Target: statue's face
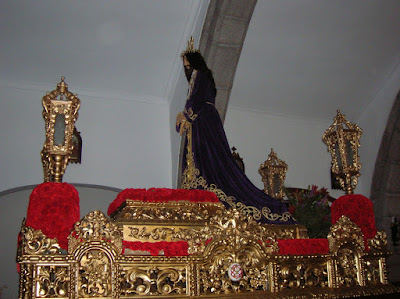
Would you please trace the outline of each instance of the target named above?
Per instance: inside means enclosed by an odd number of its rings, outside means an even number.
[[[190,69],[190,64],[185,55],[183,58],[183,64],[185,69]]]
[[[184,55],[183,59],[183,63],[185,74],[186,77],[189,82],[190,82],[193,71],[193,69],[190,64],[186,57]]]

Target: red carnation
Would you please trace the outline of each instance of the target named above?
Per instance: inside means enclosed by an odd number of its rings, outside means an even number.
[[[332,219],[332,224],[336,223],[342,215],[346,216],[358,226],[359,226],[364,236],[366,250],[368,250],[367,244],[367,240],[372,238],[376,235],[377,231],[375,224],[375,217],[373,209],[373,203],[366,197],[362,195],[358,194],[343,195],[332,203],[331,211]]]
[[[79,195],[75,187],[67,183],[59,183],[47,182],[41,184],[34,188],[30,196],[26,221],[26,225],[36,230],[41,230],[48,238],[56,238],[61,248],[66,249],[68,248],[68,236],[74,225],[80,218],[80,214]]]

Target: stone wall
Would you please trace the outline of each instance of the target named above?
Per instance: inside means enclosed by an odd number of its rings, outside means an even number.
[[[387,122],[386,128],[382,138],[380,147],[375,166],[371,189],[371,199],[374,204],[376,223],[378,230],[385,230],[388,236],[388,242],[392,247],[392,242],[390,226],[392,217],[400,218],[400,91],[395,100]]]

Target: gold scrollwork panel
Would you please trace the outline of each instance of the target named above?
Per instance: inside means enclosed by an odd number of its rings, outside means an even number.
[[[228,244],[221,242],[217,245],[212,246],[208,261],[206,263],[199,265],[198,269],[199,291],[201,295],[239,293],[259,291],[265,291],[268,286],[267,277],[268,272],[265,263],[265,257],[259,247],[250,240],[249,243],[236,246],[238,244]],[[240,275],[237,279],[233,279],[230,275],[232,265],[239,267]]]
[[[363,260],[359,256],[356,250],[347,247],[343,247],[338,250],[336,264],[337,262],[337,280],[339,287],[347,287],[362,286],[365,284],[363,266]]]
[[[366,285],[374,285],[379,284],[381,283],[380,268],[380,263],[379,259],[368,259],[366,260],[365,261],[365,268],[364,266],[365,273],[365,277]]]
[[[304,261],[300,261],[292,260],[286,263],[280,263],[277,267],[277,289],[280,291],[294,289],[303,289],[328,288],[329,284],[329,265],[327,261],[315,261],[312,263],[308,262],[310,261],[306,259]]]
[[[70,265],[41,265],[39,264],[35,266],[35,270],[33,279],[34,283],[33,293],[35,298],[70,298]]]
[[[386,258],[377,256],[378,257],[367,258],[365,259],[364,266],[365,281],[366,285],[370,286],[373,285],[377,285],[388,284],[387,278],[386,263]]]
[[[118,289],[117,285],[118,277],[118,268],[117,266],[108,252],[99,248],[93,248],[83,253],[78,261],[78,276],[76,281],[77,285],[77,294],[79,298],[106,298],[117,297]]]
[[[187,286],[187,266],[183,265],[165,266],[156,265],[146,266],[137,265],[137,266],[124,265],[120,273],[120,298],[131,298],[134,296],[161,296],[178,295],[189,296],[187,293],[189,288]]]

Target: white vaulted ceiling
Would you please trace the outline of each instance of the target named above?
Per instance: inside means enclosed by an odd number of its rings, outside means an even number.
[[[331,119],[336,109],[340,107],[353,119],[357,118],[362,110],[374,97],[400,61],[400,0],[334,0],[328,1],[306,0],[259,0],[250,23],[235,77],[229,106],[307,118]],[[168,102],[178,75],[179,53],[185,45],[185,40],[204,1],[186,0],[113,0],[76,0],[64,1],[42,0],[5,0],[0,2],[0,80],[18,84],[45,83],[53,86],[63,74],[68,83],[76,89],[102,94],[118,100],[161,101]]]
[[[321,119],[331,119],[337,108],[341,108],[351,119],[356,120],[400,63],[400,1],[393,0],[356,0],[348,1],[336,0],[326,1],[308,0],[294,1],[290,0],[270,1],[259,0],[253,15],[242,51],[231,96],[230,105],[243,108],[279,114]]]
[[[79,0],[63,1],[41,0],[5,0],[0,3],[0,18],[1,56],[0,79],[9,81],[13,80],[27,82],[48,83],[53,85],[59,81],[61,75],[65,76],[67,82],[72,88],[100,94],[104,93],[116,99],[153,101],[166,100],[170,88],[171,74],[174,65],[179,59],[182,36],[186,26],[191,26],[191,20],[198,7],[197,1],[177,0],[160,1],[156,0],[137,1],[133,0]]]

